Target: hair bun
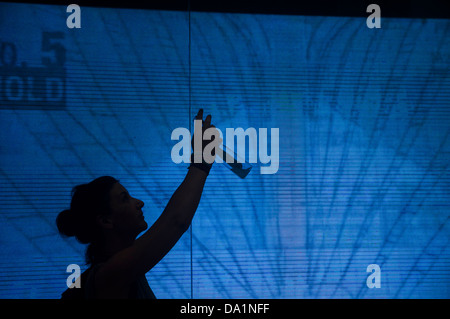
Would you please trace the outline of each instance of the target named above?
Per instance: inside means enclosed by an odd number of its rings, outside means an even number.
[[[74,217],[74,213],[69,209],[68,209],[59,213],[56,220],[56,224],[58,229],[60,233],[61,234],[68,237],[71,237],[76,235],[76,222]]]

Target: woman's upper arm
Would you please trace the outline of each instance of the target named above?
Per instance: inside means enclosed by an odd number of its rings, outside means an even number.
[[[100,296],[111,295],[115,295],[120,296],[124,290],[140,276],[146,273],[158,263],[172,248],[187,229],[189,226],[179,223],[163,213],[151,227],[140,238],[136,239],[131,246],[120,251],[114,255],[98,270],[95,281],[96,290]]]

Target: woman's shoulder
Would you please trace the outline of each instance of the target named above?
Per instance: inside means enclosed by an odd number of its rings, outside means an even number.
[[[98,263],[100,264],[91,265],[91,267],[86,270],[83,274],[85,275],[85,285],[84,294],[86,299],[89,299],[96,298],[97,295],[96,290],[96,283],[95,281],[96,275],[103,265],[103,263]]]

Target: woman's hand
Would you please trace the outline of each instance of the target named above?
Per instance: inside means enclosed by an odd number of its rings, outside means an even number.
[[[191,157],[191,166],[199,168],[208,173],[211,168],[216,156],[215,151],[216,149],[213,144],[211,147],[211,151],[207,153],[207,157],[205,159],[205,147],[214,141],[215,145],[220,145],[221,141],[220,134],[218,130],[211,123],[211,115],[207,115],[203,122],[203,109],[200,109],[194,119],[194,134],[192,138],[192,143],[193,153]],[[201,135],[197,135],[200,130],[200,120],[201,122]],[[207,134],[204,133],[208,130]]]

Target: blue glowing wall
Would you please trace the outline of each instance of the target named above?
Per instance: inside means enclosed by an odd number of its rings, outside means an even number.
[[[0,11],[1,64],[0,69],[0,298],[58,298],[66,286],[66,266],[73,263],[83,264],[84,247],[72,239],[60,239],[55,224],[56,213],[69,206],[71,187],[102,175],[115,175],[134,196],[143,200],[146,220],[153,223],[186,173],[186,165],[171,162],[171,130],[188,126],[199,107],[212,114],[218,128],[280,128],[280,169],[275,175],[260,175],[259,163],[244,181],[219,164],[213,168],[191,229],[161,263],[146,275],[158,298],[450,298],[449,205],[450,42],[448,38],[450,22],[446,20],[382,18],[382,29],[368,29],[364,18],[198,13],[183,12],[82,8],[82,29],[66,28],[66,6],[1,4]],[[366,268],[373,263],[381,267],[381,288],[368,289]]]

